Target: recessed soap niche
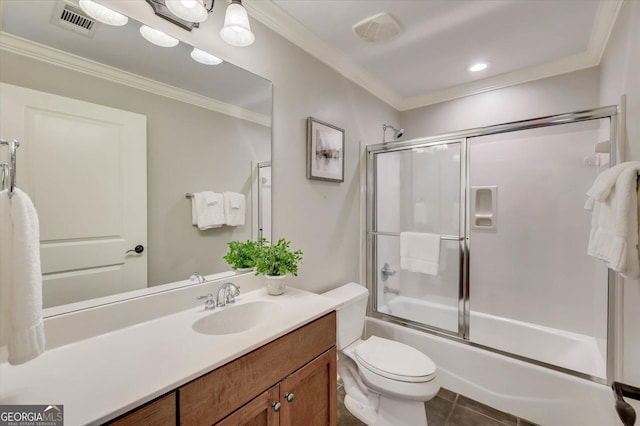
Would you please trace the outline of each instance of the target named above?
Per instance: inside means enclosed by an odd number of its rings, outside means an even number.
[[[471,189],[471,196],[472,206],[471,225],[472,229],[497,231],[497,186],[473,186]]]

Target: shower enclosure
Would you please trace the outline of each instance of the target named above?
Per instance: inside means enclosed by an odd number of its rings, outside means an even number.
[[[367,147],[367,282],[371,293],[370,316],[428,331],[471,345],[602,383],[609,383],[613,377],[614,292],[615,276],[601,263],[586,255],[592,213],[584,209],[585,195],[599,171],[615,163],[616,106],[464,131],[398,143],[376,145]],[[410,234],[433,234],[441,238],[436,273],[417,272],[402,268],[401,243]],[[609,140],[607,153],[595,153],[595,144]]]

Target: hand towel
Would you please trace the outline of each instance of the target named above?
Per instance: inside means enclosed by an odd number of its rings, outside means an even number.
[[[42,314],[42,277],[40,263],[39,223],[36,211],[29,197],[18,188],[14,188],[13,198],[9,199],[8,190],[0,191],[0,299],[2,303],[0,307],[0,322],[2,326],[0,333],[0,344],[7,344],[8,360],[11,365],[22,364],[40,355],[45,349],[45,338]]]
[[[435,234],[411,232],[400,232],[400,244],[401,268],[412,272],[416,272],[433,275],[438,275],[440,252],[440,235]]]
[[[640,277],[640,256],[638,250],[639,233],[638,220],[639,211],[638,200],[638,174],[640,170],[640,162],[631,162],[618,164],[615,172],[599,175],[594,184],[587,194],[594,200],[593,214],[588,249],[588,254],[604,261],[609,268],[620,273],[624,277],[634,279]]]
[[[232,192],[224,192],[224,203],[225,223],[229,226],[245,225],[245,207],[246,203],[244,194]]]
[[[204,230],[221,227],[225,222],[223,202],[223,198],[222,194],[217,193],[210,191],[194,192],[192,202],[192,223],[196,224],[200,230]]]
[[[640,168],[640,161],[631,161],[629,162],[624,162],[606,170],[599,174],[591,188],[587,192],[588,197],[596,201],[605,201],[608,197],[612,189],[616,184],[618,178],[622,172],[629,168]]]

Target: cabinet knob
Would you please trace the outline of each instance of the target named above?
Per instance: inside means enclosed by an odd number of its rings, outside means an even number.
[[[285,393],[285,398],[288,402],[292,402],[294,399],[294,394],[292,393]]]
[[[279,411],[281,407],[281,403],[279,402],[273,402],[272,405],[273,410],[276,412],[278,412]]]

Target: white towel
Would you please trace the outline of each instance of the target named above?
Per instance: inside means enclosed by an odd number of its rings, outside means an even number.
[[[224,205],[225,223],[229,226],[245,225],[245,197],[243,194],[232,192],[224,192]]]
[[[8,190],[0,191],[0,302],[0,322],[3,326],[0,330],[0,345],[7,345],[8,360],[11,365],[22,364],[40,355],[45,349],[45,339],[42,312],[42,279],[40,263],[40,249],[38,217],[30,198],[22,191],[14,187],[13,197],[9,199]]]
[[[405,232],[400,232],[400,244],[401,268],[412,272],[416,272],[433,275],[438,275],[440,252],[440,235],[427,233]]]
[[[629,162],[620,164],[600,174],[591,189],[587,193],[592,201],[587,203],[585,207],[589,208],[593,204],[593,212],[588,250],[589,255],[605,261],[608,267],[627,278],[635,279],[640,277],[640,258],[638,250],[639,232],[639,205],[637,181],[640,170],[640,162]]]
[[[211,191],[195,192],[192,198],[192,224],[197,225],[200,230],[204,230],[221,227],[225,222],[223,202],[223,198],[222,194],[216,193]]]

